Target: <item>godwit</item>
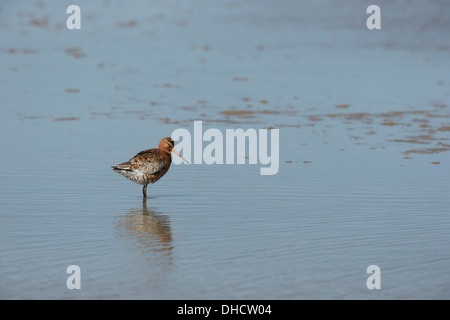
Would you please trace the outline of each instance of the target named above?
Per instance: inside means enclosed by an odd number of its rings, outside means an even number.
[[[112,167],[114,171],[124,176],[128,179],[137,183],[143,185],[143,193],[144,201],[147,197],[147,185],[150,183],[154,183],[167,173],[172,161],[171,151],[178,155],[183,160],[188,163],[174,148],[174,142],[169,136],[161,140],[157,148],[141,151],[128,161]]]

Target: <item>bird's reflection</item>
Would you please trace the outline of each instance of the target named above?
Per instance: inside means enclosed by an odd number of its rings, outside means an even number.
[[[142,208],[133,209],[128,213],[126,215],[120,216],[119,227],[122,236],[131,239],[133,244],[140,252],[149,253],[151,252],[156,253],[166,262],[170,262],[171,256],[171,252],[173,248],[172,243],[172,238],[170,224],[168,216],[159,212],[156,208],[147,208],[146,202],[144,200]]]

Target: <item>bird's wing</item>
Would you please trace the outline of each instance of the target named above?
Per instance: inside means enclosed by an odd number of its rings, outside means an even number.
[[[155,149],[145,150],[140,152],[135,156],[131,159],[130,159],[128,167],[130,170],[144,174],[154,174],[164,169],[166,165],[165,159],[161,159],[155,151]]]
[[[131,164],[132,171],[138,172],[144,174],[155,174],[159,172],[165,168],[165,161],[163,160],[158,160],[150,163],[141,163]]]

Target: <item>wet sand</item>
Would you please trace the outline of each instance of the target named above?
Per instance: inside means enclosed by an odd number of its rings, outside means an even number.
[[[434,299],[448,299],[450,178],[450,73],[449,6],[446,1],[396,3],[382,0],[382,30],[368,31],[365,25],[367,3],[350,1],[237,1],[218,4],[207,1],[77,2],[82,11],[82,30],[67,30],[65,7],[43,0],[29,5],[7,0],[0,5],[0,73],[1,85],[0,159],[0,293],[2,299]],[[149,187],[149,201],[143,206],[140,187],[114,174],[109,167],[138,151],[152,147],[179,127],[191,131],[197,119],[208,129],[280,129],[280,169],[275,176],[260,176],[260,165],[173,165],[163,180]],[[66,268],[75,263],[82,269],[82,290],[66,289]],[[382,269],[382,290],[368,290],[366,268],[374,263]]]

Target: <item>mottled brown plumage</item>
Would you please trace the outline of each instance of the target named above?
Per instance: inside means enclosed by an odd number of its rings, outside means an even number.
[[[185,161],[174,148],[174,141],[169,137],[161,139],[158,148],[145,150],[138,153],[128,161],[112,167],[114,171],[124,176],[128,179],[139,184],[143,185],[143,196],[145,200],[147,197],[147,185],[150,183],[154,183],[167,173],[170,167],[172,161],[171,152],[172,151]]]

